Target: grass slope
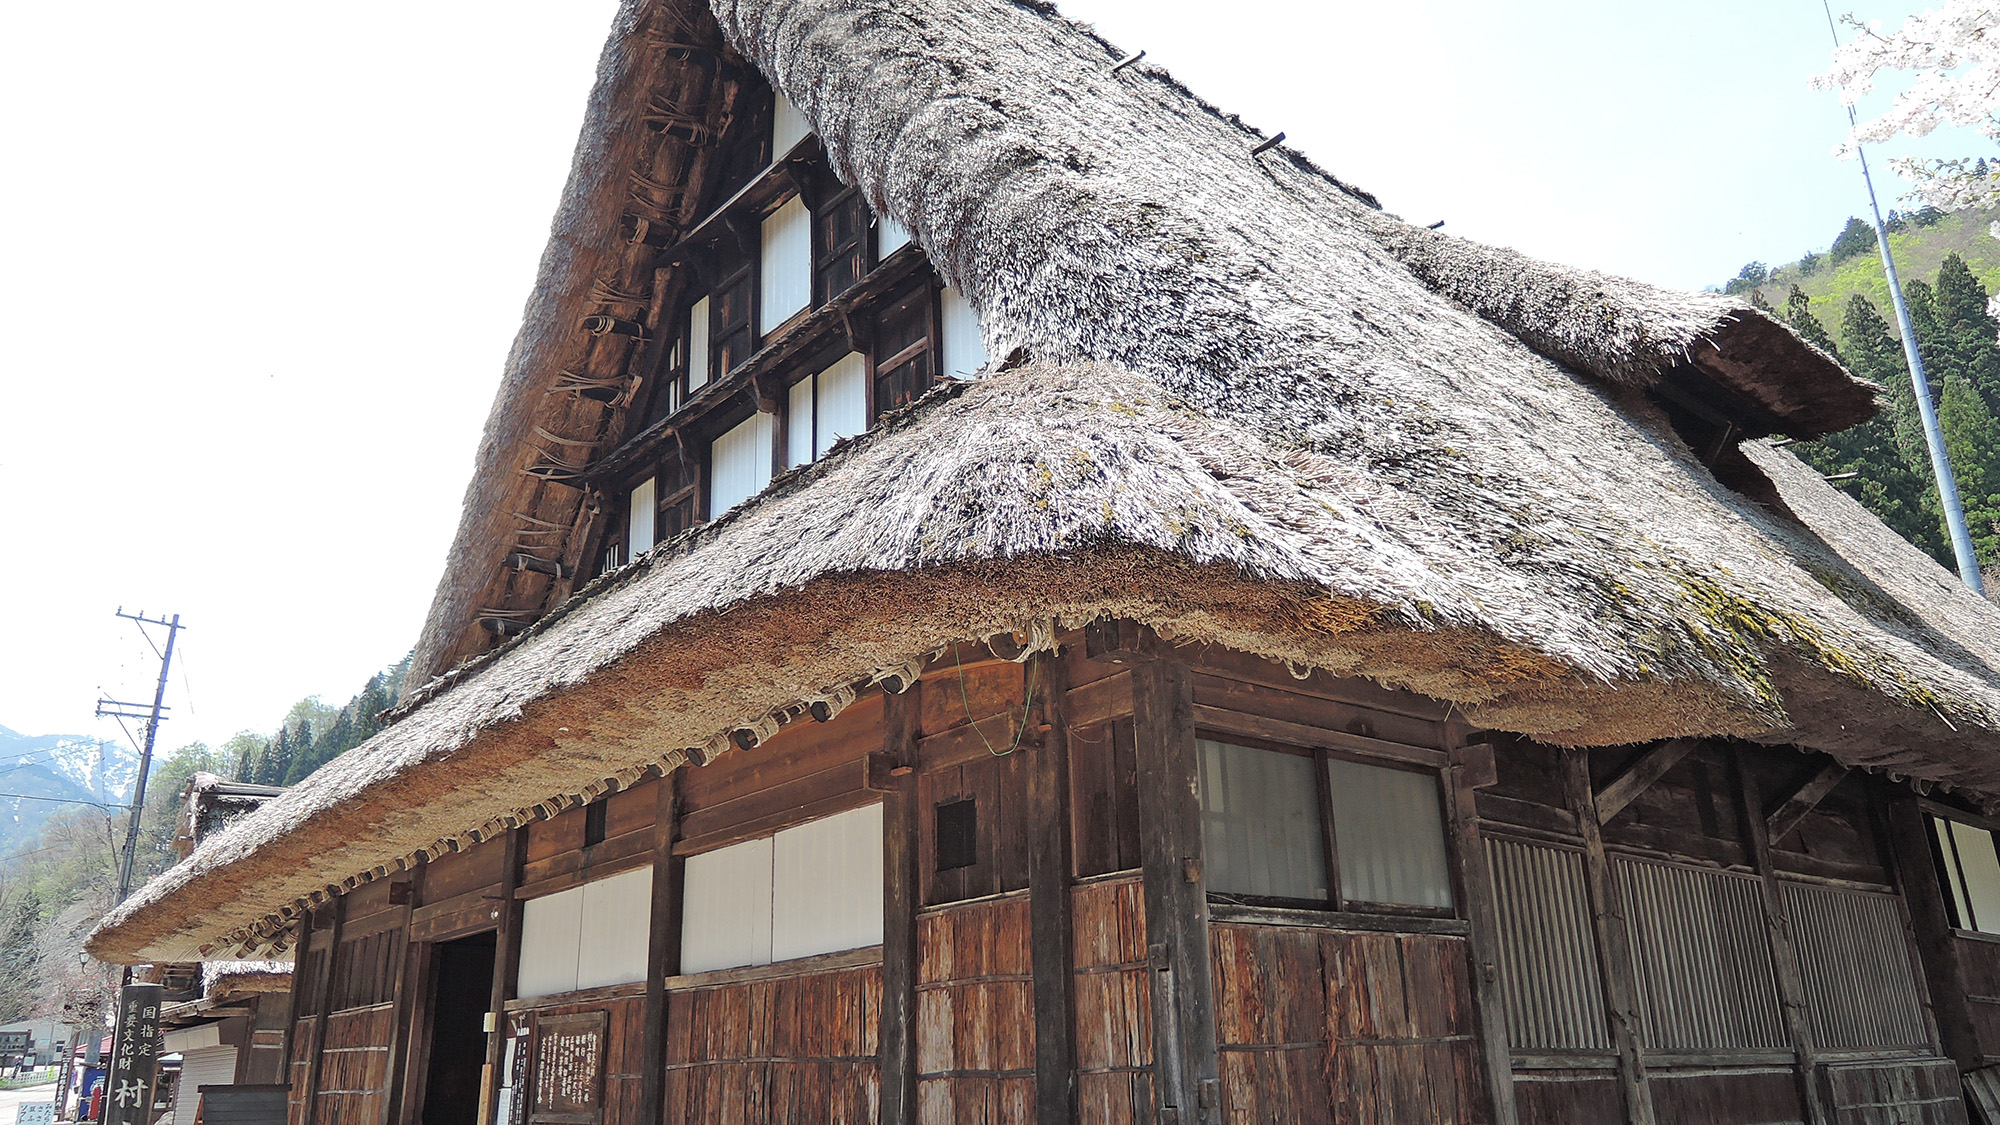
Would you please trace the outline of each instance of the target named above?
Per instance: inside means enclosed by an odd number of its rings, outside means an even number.
[[[1968,211],[1949,214],[1928,228],[1909,227],[1888,237],[1900,277],[1906,282],[1917,279],[1933,282],[1946,255],[1957,252],[1989,291],[2000,290],[2000,240],[1988,234],[1988,225],[1997,217],[1995,212]],[[1815,315],[1838,337],[1841,312],[1852,294],[1861,293],[1871,301],[1884,317],[1891,317],[1888,288],[1878,252],[1871,251],[1848,259],[1835,269],[1823,263],[1812,275],[1802,275],[1796,261],[1780,266],[1758,291],[1771,306],[1782,309],[1794,283],[1810,298]]]

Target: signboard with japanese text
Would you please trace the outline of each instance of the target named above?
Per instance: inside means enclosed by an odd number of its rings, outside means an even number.
[[[33,1045],[32,1033],[28,1031],[0,1031],[0,1053],[20,1053],[28,1051]]]
[[[20,1105],[17,1112],[16,1125],[53,1125],[54,1117],[54,1105],[48,1102],[27,1102]]]
[[[592,1125],[603,1120],[603,1062],[608,1013],[601,1011],[569,1015],[542,1017],[536,1021],[530,1121],[539,1125]]]
[[[161,1041],[160,1016],[163,1003],[163,988],[156,984],[133,984],[121,988],[106,1087],[104,1125],[148,1125],[158,1079],[159,1046]]]

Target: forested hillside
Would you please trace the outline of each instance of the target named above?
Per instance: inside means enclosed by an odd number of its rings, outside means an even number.
[[[117,862],[124,836],[129,788],[100,796],[104,806],[50,804],[37,834],[0,859],[0,1023],[50,1014],[89,1024],[104,1010],[118,978],[110,967],[78,963],[83,937],[116,898]],[[333,707],[313,696],[295,703],[270,735],[243,731],[218,748],[194,742],[157,758],[148,782],[133,882],[135,887],[172,864],[180,795],[189,778],[200,770],[264,784],[291,785],[342,751],[360,743],[379,729],[379,713],[394,705],[408,659],[374,675],[346,704]]]
[[[1868,423],[1816,441],[1799,443],[1792,448],[1826,476],[1834,478],[1891,527],[1948,567],[1953,566],[1911,381],[1897,334],[1882,308],[1858,291],[1839,301],[1814,301],[1803,286],[1794,286],[1777,311],[1805,337],[1840,358],[1853,372],[1882,386],[1890,407]],[[1906,275],[1905,295],[1978,557],[1992,587],[2000,587],[2000,420],[2000,323],[1986,310],[1990,293],[1958,254],[1946,254],[1933,277]]]

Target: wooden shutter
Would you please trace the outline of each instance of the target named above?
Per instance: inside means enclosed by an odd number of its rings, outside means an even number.
[[[859,191],[848,189],[827,203],[814,217],[815,235],[814,244],[816,300],[825,302],[841,295],[863,278],[869,269],[867,211]]]

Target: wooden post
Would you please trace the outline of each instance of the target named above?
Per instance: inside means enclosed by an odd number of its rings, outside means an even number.
[[[1586,749],[1563,750],[1563,773],[1569,801],[1583,839],[1586,892],[1590,908],[1593,941],[1599,962],[1603,999],[1619,1065],[1620,1083],[1628,1121],[1635,1125],[1654,1125],[1656,1118],[1647,1071],[1640,1050],[1641,1037],[1636,994],[1636,982],[1622,898],[1613,879],[1601,832]]]
[[[1142,872],[1152,984],[1156,1088],[1161,1125],[1219,1121],[1221,1106],[1196,753],[1191,673],[1183,664],[1151,659],[1132,671]]]
[[[1027,810],[1030,827],[1030,925],[1035,1027],[1036,1115],[1038,1125],[1069,1125],[1075,1118],[1073,978],[1071,886],[1072,871],[1066,706],[1068,680],[1066,659],[1062,654],[1043,652],[1030,659],[1027,679],[1035,698],[1028,717]]]
[[[1781,891],[1771,860],[1771,842],[1760,788],[1740,749],[1733,757],[1747,847],[1759,879],[1760,897],[1784,1026],[1794,1048],[1802,1103],[1812,1125],[1831,1125],[1833,1117],[1825,1105],[1814,1073],[1817,1052],[1808,1013],[1799,961]]]
[[[893,769],[893,784],[884,797],[884,912],[882,981],[883,995],[879,1026],[881,1106],[880,1125],[917,1125],[918,1062],[916,1048],[917,915],[920,883],[918,867],[919,831],[915,766],[918,734],[917,684],[901,695],[883,696],[883,752]]]
[[[506,1034],[504,1011],[506,1001],[514,997],[518,978],[519,931],[523,905],[515,896],[526,846],[526,826],[510,830],[506,836],[495,945],[495,958],[487,1010],[495,1025],[487,1039],[480,1094],[480,1125],[489,1124],[502,1080],[501,1067]]]
[[[409,1058],[422,1056],[411,1049],[413,1037],[423,1035],[423,1029],[413,1026],[416,1006],[412,995],[416,990],[409,987],[409,963],[413,955],[410,930],[414,909],[421,899],[423,876],[429,865],[424,865],[408,873],[410,884],[403,906],[399,945],[396,957],[392,999],[395,1005],[395,1017],[386,1069],[387,1088],[384,1092],[382,1125],[397,1119],[407,1082],[407,1071]],[[417,953],[428,957],[432,945],[424,942]]]
[[[666,978],[678,972],[682,931],[681,893],[684,859],[672,855],[679,814],[678,769],[659,778],[654,827],[654,856],[649,923],[649,938],[643,1030],[640,1121],[654,1125],[661,1122],[664,1111],[667,1009]]]
[[[1965,1072],[1987,1065],[1966,996],[1969,991],[1959,949],[1933,860],[1931,830],[1918,799],[1905,796],[1887,801],[1888,833],[1894,876],[1907,908],[1911,931],[1942,1050]]]
[[[1495,891],[1486,861],[1476,802],[1476,786],[1492,783],[1493,748],[1485,745],[1467,747],[1463,727],[1454,721],[1445,728],[1451,764],[1445,774],[1456,872],[1470,926],[1468,942],[1471,963],[1474,1001],[1485,1065],[1484,1072],[1494,1125],[1513,1125],[1517,1122],[1504,992],[1499,980],[1499,926]]]
[[[313,1125],[317,1118],[317,1096],[321,1076],[327,1029],[332,1010],[331,987],[343,929],[345,896],[337,896],[323,908],[332,911],[332,924],[328,932],[327,954],[321,965],[314,989],[317,997],[315,1024],[310,1043],[302,1105],[301,1125]],[[315,920],[320,912],[316,909],[312,912]],[[312,932],[308,931],[308,949]]]

